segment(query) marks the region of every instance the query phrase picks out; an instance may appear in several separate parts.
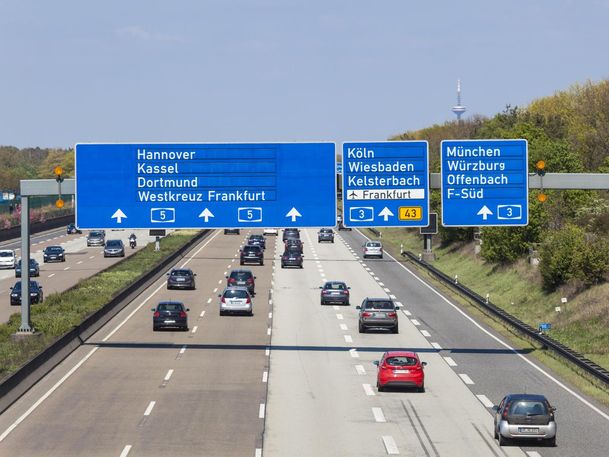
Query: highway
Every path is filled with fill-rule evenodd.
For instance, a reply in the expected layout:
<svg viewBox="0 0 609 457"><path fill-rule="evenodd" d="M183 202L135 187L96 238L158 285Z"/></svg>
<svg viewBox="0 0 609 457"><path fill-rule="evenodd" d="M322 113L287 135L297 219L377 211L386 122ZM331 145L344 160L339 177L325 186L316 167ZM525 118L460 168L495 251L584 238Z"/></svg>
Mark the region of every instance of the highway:
<svg viewBox="0 0 609 457"><path fill-rule="evenodd" d="M0 418L0 456L251 456L472 456L607 456L608 409L596 405L522 351L514 351L493 331L476 322L393 259L363 260L360 256L364 236L357 231L338 233L334 244L317 244L316 230L302 230L305 250L304 270L279 268L281 238L268 238L264 266L248 266L257 277L253 316L219 316L217 300L228 272L239 265L238 250L249 232L236 236L216 232L196 246L180 263L198 272L196 291L167 291L162 277L11 407ZM552 448L521 443L501 448L493 438L491 408L508 392L544 393L558 409L558 447ZM377 392L374 362L386 349L415 349L427 363L426 392L402 391ZM399 334L376 332L358 334L356 305L366 296L389 296L402 304ZM161 299L180 299L189 306L189 332L152 332L152 308ZM351 306L319 306L319 286L329 279L345 280L351 287Z"/></svg>

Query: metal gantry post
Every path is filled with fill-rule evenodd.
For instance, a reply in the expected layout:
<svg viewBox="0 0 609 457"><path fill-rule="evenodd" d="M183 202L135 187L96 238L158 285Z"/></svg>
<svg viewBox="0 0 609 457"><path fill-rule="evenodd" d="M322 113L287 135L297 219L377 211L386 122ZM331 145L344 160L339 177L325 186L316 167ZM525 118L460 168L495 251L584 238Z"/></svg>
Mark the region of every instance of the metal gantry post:
<svg viewBox="0 0 609 457"><path fill-rule="evenodd" d="M29 230L29 198L23 195L21 198L21 325L18 331L20 333L30 333L34 331L30 324L30 293L29 280L30 276L29 271L30 247Z"/></svg>

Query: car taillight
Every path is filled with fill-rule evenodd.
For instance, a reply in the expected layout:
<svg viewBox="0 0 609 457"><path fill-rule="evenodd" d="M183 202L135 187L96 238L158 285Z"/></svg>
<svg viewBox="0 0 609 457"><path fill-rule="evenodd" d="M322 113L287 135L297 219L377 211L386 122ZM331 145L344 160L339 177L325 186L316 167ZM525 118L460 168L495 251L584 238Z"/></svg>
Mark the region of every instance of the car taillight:
<svg viewBox="0 0 609 457"><path fill-rule="evenodd" d="M221 300L219 300L223 303L225 303L225 297L221 297Z"/></svg>
<svg viewBox="0 0 609 457"><path fill-rule="evenodd" d="M246 282L250 284L253 283L253 279L252 278L248 278Z"/></svg>
<svg viewBox="0 0 609 457"><path fill-rule="evenodd" d="M349 294L350 296L350 292L348 290L344 290L344 294L348 296Z"/></svg>
<svg viewBox="0 0 609 457"><path fill-rule="evenodd" d="M251 299L248 297L246 300L246 304L251 304Z"/></svg>
<svg viewBox="0 0 609 457"><path fill-rule="evenodd" d="M391 312L387 313L387 316L392 318L396 318L397 317L397 313L395 312Z"/></svg>
<svg viewBox="0 0 609 457"><path fill-rule="evenodd" d="M510 408L510 403L508 403L505 407L502 416L503 419L507 420L509 408Z"/></svg>
<svg viewBox="0 0 609 457"><path fill-rule="evenodd" d="M228 281L228 283L235 283L236 281L236 279L234 278L229 278Z"/></svg>
<svg viewBox="0 0 609 457"><path fill-rule="evenodd" d="M363 314L362 312L362 317L368 317L372 316L372 313L368 312L364 312Z"/></svg>
<svg viewBox="0 0 609 457"><path fill-rule="evenodd" d="M330 293L328 290L322 290L322 295L326 295Z"/></svg>
<svg viewBox="0 0 609 457"><path fill-rule="evenodd" d="M180 311L179 316L180 318L184 318L188 316L187 315L185 311Z"/></svg>
<svg viewBox="0 0 609 457"><path fill-rule="evenodd" d="M160 317L160 313L159 311L155 311L153 315L156 319L157 318Z"/></svg>

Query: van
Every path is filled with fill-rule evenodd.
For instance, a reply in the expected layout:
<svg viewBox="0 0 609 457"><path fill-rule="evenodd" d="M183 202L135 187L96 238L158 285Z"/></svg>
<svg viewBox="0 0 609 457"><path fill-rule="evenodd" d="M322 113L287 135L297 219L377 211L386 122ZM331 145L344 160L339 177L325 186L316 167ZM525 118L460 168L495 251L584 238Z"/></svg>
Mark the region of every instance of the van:
<svg viewBox="0 0 609 457"><path fill-rule="evenodd" d="M16 261L15 250L0 250L0 268L14 269Z"/></svg>

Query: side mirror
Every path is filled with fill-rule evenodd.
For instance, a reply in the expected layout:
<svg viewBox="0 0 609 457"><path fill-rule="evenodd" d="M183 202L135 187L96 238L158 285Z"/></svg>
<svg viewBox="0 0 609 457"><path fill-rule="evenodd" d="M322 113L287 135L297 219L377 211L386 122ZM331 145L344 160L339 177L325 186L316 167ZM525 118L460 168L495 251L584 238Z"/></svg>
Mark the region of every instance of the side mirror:
<svg viewBox="0 0 609 457"><path fill-rule="evenodd" d="M492 410L496 412L499 410L499 406L495 405L493 405Z"/></svg>
<svg viewBox="0 0 609 457"><path fill-rule="evenodd" d="M376 360L372 362L375 366L379 366L379 362L380 361Z"/></svg>
<svg viewBox="0 0 609 457"><path fill-rule="evenodd" d="M188 308L186 308L187 313L189 311L191 310Z"/></svg>
<svg viewBox="0 0 609 457"><path fill-rule="evenodd" d="M361 306L359 304L358 306L357 304L356 309L361 310Z"/></svg>
<svg viewBox="0 0 609 457"><path fill-rule="evenodd" d="M230 276L225 276L226 279L230 278L228 277Z"/></svg>
<svg viewBox="0 0 609 457"><path fill-rule="evenodd" d="M221 297L221 294L219 294L218 297Z"/></svg>
<svg viewBox="0 0 609 457"><path fill-rule="evenodd" d="M350 288L352 287L347 287L348 290L352 289Z"/></svg>
<svg viewBox="0 0 609 457"><path fill-rule="evenodd" d="M257 277L255 276L252 278L257 279Z"/></svg>
<svg viewBox="0 0 609 457"><path fill-rule="evenodd" d="M150 310L154 312L155 310L155 308L153 308Z"/></svg>
<svg viewBox="0 0 609 457"><path fill-rule="evenodd" d="M423 367L427 366L427 362L421 362L421 364Z"/></svg>
<svg viewBox="0 0 609 457"><path fill-rule="evenodd" d="M197 276L197 274L195 273L193 273L193 276Z"/></svg>

